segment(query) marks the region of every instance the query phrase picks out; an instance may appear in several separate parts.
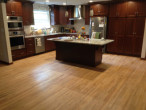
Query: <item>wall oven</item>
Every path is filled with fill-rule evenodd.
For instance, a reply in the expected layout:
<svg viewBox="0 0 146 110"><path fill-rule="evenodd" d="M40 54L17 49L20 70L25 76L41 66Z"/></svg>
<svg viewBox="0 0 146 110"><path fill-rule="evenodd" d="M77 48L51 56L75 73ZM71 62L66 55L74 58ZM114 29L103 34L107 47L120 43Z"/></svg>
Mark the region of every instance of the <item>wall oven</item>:
<svg viewBox="0 0 146 110"><path fill-rule="evenodd" d="M22 30L23 28L23 21L22 17L14 16L7 16L8 28L10 30Z"/></svg>
<svg viewBox="0 0 146 110"><path fill-rule="evenodd" d="M11 49L13 50L25 48L25 44L24 33L23 31L9 31L9 35L10 39Z"/></svg>

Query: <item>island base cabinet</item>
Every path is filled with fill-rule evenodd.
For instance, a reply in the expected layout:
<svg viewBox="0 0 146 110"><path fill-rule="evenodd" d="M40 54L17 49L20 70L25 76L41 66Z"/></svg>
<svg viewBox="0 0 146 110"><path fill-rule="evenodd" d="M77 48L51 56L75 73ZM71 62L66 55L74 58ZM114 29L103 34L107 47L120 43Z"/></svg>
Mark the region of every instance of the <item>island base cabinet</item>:
<svg viewBox="0 0 146 110"><path fill-rule="evenodd" d="M102 48L101 46L87 45L81 44L77 44L65 43L55 42L56 46L56 60L66 61L69 62L85 65L91 66L95 66L101 63L102 59Z"/></svg>

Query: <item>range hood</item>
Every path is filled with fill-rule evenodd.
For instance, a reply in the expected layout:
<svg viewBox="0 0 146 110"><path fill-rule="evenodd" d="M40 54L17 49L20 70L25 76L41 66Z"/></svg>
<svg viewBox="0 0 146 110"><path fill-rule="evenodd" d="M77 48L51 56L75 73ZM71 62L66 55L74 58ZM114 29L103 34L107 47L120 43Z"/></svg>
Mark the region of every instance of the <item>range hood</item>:
<svg viewBox="0 0 146 110"><path fill-rule="evenodd" d="M80 20L85 18L85 6L81 5L78 5L74 7L74 17L73 18L69 18L69 20Z"/></svg>

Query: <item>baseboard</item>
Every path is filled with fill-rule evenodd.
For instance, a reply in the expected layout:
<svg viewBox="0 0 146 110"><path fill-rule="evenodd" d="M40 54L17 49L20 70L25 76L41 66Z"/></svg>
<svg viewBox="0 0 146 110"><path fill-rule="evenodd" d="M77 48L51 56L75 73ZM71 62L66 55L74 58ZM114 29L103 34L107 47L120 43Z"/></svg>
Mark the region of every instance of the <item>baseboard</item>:
<svg viewBox="0 0 146 110"><path fill-rule="evenodd" d="M6 62L2 61L0 61L1 63L9 65L13 64L13 62L11 63Z"/></svg>

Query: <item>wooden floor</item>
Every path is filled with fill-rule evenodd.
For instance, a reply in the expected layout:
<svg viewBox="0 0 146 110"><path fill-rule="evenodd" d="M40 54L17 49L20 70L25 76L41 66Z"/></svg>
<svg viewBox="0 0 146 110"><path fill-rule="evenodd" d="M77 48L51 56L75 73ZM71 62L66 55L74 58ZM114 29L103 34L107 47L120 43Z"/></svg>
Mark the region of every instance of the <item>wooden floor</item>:
<svg viewBox="0 0 146 110"><path fill-rule="evenodd" d="M146 110L146 61L140 59L135 57L122 56L107 54L103 55L103 63L95 68L56 61L55 58L55 52L51 52L20 60L9 66L0 64L0 110Z"/></svg>

